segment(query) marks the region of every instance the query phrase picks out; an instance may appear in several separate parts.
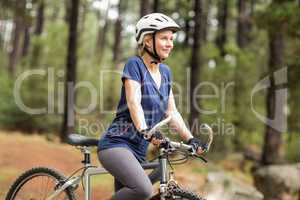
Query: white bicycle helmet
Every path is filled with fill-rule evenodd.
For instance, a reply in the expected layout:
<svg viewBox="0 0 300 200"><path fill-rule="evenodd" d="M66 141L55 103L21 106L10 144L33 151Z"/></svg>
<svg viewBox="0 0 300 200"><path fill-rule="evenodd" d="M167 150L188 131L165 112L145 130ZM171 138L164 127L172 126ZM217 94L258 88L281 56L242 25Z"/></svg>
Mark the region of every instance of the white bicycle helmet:
<svg viewBox="0 0 300 200"><path fill-rule="evenodd" d="M173 32L177 32L180 28L179 26L174 20L167 16L161 13L152 13L142 17L137 23L136 26L136 35L135 33L136 39L138 44L141 44L145 35L151 33L164 29L169 29L173 31Z"/></svg>
<svg viewBox="0 0 300 200"><path fill-rule="evenodd" d="M150 56L154 58L154 61L151 61L151 63L157 63L162 61L162 60L157 53L155 45L155 36L156 32L165 29L172 30L173 32L177 32L180 28L179 26L174 20L167 16L161 13L152 13L142 17L137 23L136 26L136 34L135 34L138 45L142 44L144 36L147 34L153 34L153 52L151 51L146 47L144 47L144 49Z"/></svg>

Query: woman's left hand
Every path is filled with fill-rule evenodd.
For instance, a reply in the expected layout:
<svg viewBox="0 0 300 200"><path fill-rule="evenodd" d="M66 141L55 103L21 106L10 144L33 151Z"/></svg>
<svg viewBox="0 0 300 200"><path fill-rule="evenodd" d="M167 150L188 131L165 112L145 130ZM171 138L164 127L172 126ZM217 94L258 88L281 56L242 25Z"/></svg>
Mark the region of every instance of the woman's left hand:
<svg viewBox="0 0 300 200"><path fill-rule="evenodd" d="M204 146L200 140L196 138L191 138L190 140L189 138L188 144L192 146L195 151L196 149L196 153L199 155L205 152Z"/></svg>
<svg viewBox="0 0 300 200"><path fill-rule="evenodd" d="M151 143L155 146L159 147L160 145L163 141L162 139L158 139L154 137L153 137L151 141Z"/></svg>
<svg viewBox="0 0 300 200"><path fill-rule="evenodd" d="M198 147L197 152L198 156L199 155L205 152L204 151L201 147Z"/></svg>

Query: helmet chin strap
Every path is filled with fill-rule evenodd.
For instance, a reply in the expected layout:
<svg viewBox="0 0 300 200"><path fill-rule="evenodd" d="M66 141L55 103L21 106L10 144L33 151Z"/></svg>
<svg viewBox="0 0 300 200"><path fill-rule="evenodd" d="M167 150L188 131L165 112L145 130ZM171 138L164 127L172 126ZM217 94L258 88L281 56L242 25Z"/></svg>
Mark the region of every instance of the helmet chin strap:
<svg viewBox="0 0 300 200"><path fill-rule="evenodd" d="M158 54L157 54L155 42L155 38L156 32L154 32L153 35L153 52L151 51L146 47L144 48L145 50L154 60L151 61L151 64L158 64L158 63L163 61L165 59L160 58Z"/></svg>

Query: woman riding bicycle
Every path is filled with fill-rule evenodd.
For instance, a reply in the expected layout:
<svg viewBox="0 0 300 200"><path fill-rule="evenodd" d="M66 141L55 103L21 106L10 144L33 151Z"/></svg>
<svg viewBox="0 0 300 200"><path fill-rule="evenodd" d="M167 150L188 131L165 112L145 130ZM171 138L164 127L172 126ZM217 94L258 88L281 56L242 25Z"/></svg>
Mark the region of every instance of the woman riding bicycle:
<svg viewBox="0 0 300 200"><path fill-rule="evenodd" d="M108 170L123 187L112 196L111 200L145 200L150 198L153 194L152 183L140 164L145 161L147 149L149 142L157 146L162 142L160 134L156 133L147 141L143 136L153 126L167 116L172 115L170 123L171 127L186 141L197 149L198 155L204 151L200 141L192 136L176 108L172 88L171 72L168 66L162 63L168 57L173 47L173 33L177 32L180 28L170 17L160 13L152 13L141 18L136 25L136 38L138 45L139 55L129 58L126 63L123 70L121 95L115 118L107 130L102 136L99 142L98 149L98 153L99 159L104 168Z"/></svg>

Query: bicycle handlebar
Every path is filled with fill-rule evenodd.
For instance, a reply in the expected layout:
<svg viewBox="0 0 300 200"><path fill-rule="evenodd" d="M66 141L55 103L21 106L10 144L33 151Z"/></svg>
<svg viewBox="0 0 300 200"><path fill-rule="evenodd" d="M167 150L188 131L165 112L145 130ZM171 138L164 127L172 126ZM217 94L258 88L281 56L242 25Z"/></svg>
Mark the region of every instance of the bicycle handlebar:
<svg viewBox="0 0 300 200"><path fill-rule="evenodd" d="M150 135L151 133L151 135L159 128L165 125L170 122L171 118L172 118L171 115L169 116L155 125L149 132Z"/></svg>
<svg viewBox="0 0 300 200"><path fill-rule="evenodd" d="M153 134L154 134L156 130L170 122L170 121L172 118L171 114L170 116L169 116L155 125L153 128L151 128L147 134L144 134L144 138L146 139L150 139L152 135ZM208 139L206 143L206 152L208 152L213 141L213 132L212 128L208 125L207 124L203 124L203 125L208 131ZM193 147L182 142L177 142L169 141L170 145L174 147L175 148L186 150L189 150Z"/></svg>

